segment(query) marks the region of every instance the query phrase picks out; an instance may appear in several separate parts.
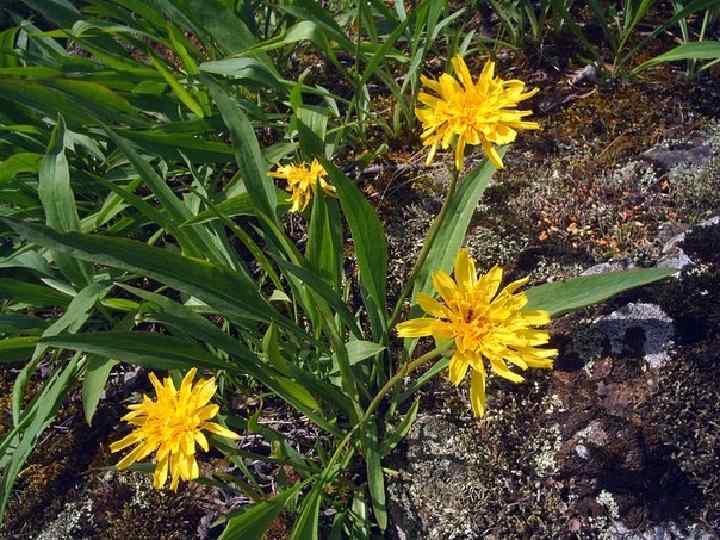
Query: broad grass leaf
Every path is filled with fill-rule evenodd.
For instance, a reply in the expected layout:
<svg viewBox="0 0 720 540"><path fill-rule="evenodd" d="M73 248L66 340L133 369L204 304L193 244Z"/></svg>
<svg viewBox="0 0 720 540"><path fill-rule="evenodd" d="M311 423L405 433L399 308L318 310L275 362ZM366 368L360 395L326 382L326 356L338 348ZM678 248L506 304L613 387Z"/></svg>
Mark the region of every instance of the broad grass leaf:
<svg viewBox="0 0 720 540"><path fill-rule="evenodd" d="M568 280L550 283L530 288L525 291L528 298L528 303L525 309L536 309L548 311L552 315L557 315L601 302L625 290L651 283L667 277L677 272L677 270L668 268L649 268L582 276Z"/></svg>
<svg viewBox="0 0 720 540"><path fill-rule="evenodd" d="M216 237L209 231L202 226L196 226L181 228L180 226L194 216L186 204L178 198L167 184L154 170L147 161L138 154L127 141L118 135L108 127L104 128L112 140L128 158L139 174L158 199L163 209L167 214L172 225L170 232L178 241L188 255L200 258L206 256L217 264L221 265L232 264L226 257L222 249L218 246Z"/></svg>
<svg viewBox="0 0 720 540"><path fill-rule="evenodd" d="M81 395L86 421L88 425L92 425L92 420L95 413L105 388L109 374L118 361L110 358L95 354L89 354L86 358L86 367L85 376L82 383ZM117 331L130 331L135 324L135 311L127 315L116 324L112 328Z"/></svg>
<svg viewBox="0 0 720 540"><path fill-rule="evenodd" d="M319 511L323 493L323 487L322 474L320 478L316 479L310 492L305 496L300 505L299 515L289 536L289 540L318 540Z"/></svg>
<svg viewBox="0 0 720 540"><path fill-rule="evenodd" d="M107 379L112 369L118 362L118 361L95 354L89 354L86 360L86 372L82 386L81 395L86 422L92 426L92 420L104 391Z"/></svg>
<svg viewBox="0 0 720 540"><path fill-rule="evenodd" d="M64 314L50 325L43 333L41 340L64 332L75 333L86 323L95 305L105 297L111 286L108 282L91 282L77 293L68 306ZM36 369L38 364L44 355L47 347L40 342L32 354L31 362L25 365L16 378L13 387L11 400L13 420L15 425L19 422L24 401L24 395L25 388L32 374Z"/></svg>
<svg viewBox="0 0 720 540"><path fill-rule="evenodd" d="M66 250L81 259L138 273L159 281L198 298L241 325L249 320L267 322L273 321L298 333L297 326L281 315L259 295L256 284L243 277L240 273L216 267L203 261L188 258L166 249L154 248L142 243L127 239L77 233L58 233L44 226L3 220L19 234L29 240L46 247Z"/></svg>
<svg viewBox="0 0 720 540"><path fill-rule="evenodd" d="M720 41L704 41L702 42L696 42L686 43L653 58L637 66L633 71L637 72L657 64L692 59L716 59L720 58Z"/></svg>
<svg viewBox="0 0 720 540"><path fill-rule="evenodd" d="M80 224L75 201L75 196L70 183L70 172L64 144L65 125L61 115L52 133L47 151L40 164L38 179L38 195L42 203L47 225L59 232L80 231ZM54 253L56 262L67 279L76 286L81 286L89 282L89 272L85 264L68 254L61 251Z"/></svg>
<svg viewBox="0 0 720 540"><path fill-rule="evenodd" d="M398 443L404 439L415 421L417 415L419 404L419 398L417 398L409 409L403 416L394 430L388 430L382 440L382 455L383 457L387 455L395 448Z"/></svg>
<svg viewBox="0 0 720 540"><path fill-rule="evenodd" d="M272 390L280 397L312 420L319 426L331 433L336 430L321 413L313 394L332 404L334 408L344 411L352 410L352 406L344 396L328 385L317 379L313 374L297 368L292 364L287 364L294 379L286 377L258 359L256 355L239 341L224 333L208 320L184 305L173 301L160 295L132 287L122 286L127 290L146 300L149 304L144 305L143 309L150 310L159 321L182 333L226 352L234 357L239 361L230 364L225 368L240 374L248 374Z"/></svg>
<svg viewBox="0 0 720 540"><path fill-rule="evenodd" d="M18 334L33 334L46 328L49 324L46 320L39 317L17 313L2 313L0 316L0 333L17 335Z"/></svg>
<svg viewBox="0 0 720 540"><path fill-rule="evenodd" d="M359 340L351 340L346 343L346 348L350 365L354 365L383 351L386 347L377 343Z"/></svg>
<svg viewBox="0 0 720 540"><path fill-rule="evenodd" d="M42 157L40 154L22 152L13 154L0 163L0 184L11 180L19 174L26 173L37 173L39 168Z"/></svg>
<svg viewBox="0 0 720 540"><path fill-rule="evenodd" d="M230 518L219 540L261 540L276 518L280 515L289 499L298 493L303 484L299 481L296 485L267 500L257 502L241 513Z"/></svg>
<svg viewBox="0 0 720 540"><path fill-rule="evenodd" d="M496 169L489 161L485 162L468 173L460 182L449 204L444 221L439 225L434 242L422 267L419 271L415 282L412 296L413 300L419 292L429 292L431 285L432 273L440 270L449 271L452 267L456 255L465 239L466 233L474 212L490 180ZM499 148L499 154L504 155L504 148Z"/></svg>
<svg viewBox="0 0 720 540"><path fill-rule="evenodd" d="M0 487L0 523L3 519L7 504L11 494L14 482L40 435L48 427L75 377L79 358L76 354L62 370L53 376L33 403L17 429L12 430L0 444L4 452L0 456L0 462L10 452L9 462L5 468Z"/></svg>
<svg viewBox="0 0 720 540"><path fill-rule="evenodd" d="M311 289L326 302L350 329L355 336L360 337L362 334L352 314L337 292L328 285L327 282L311 270L288 263L280 259L276 259L277 264L288 273L298 278L300 282Z"/></svg>
<svg viewBox="0 0 720 540"><path fill-rule="evenodd" d="M69 304L71 300L70 296L47 286L30 283L9 278L0 278L0 298L10 300L15 303L19 303L28 304L34 307L39 308L55 306L65 306Z"/></svg>
<svg viewBox="0 0 720 540"><path fill-rule="evenodd" d="M376 521L381 530L385 530L387 526L387 515L384 476L382 465L382 452L378 438L377 429L377 425L371 422L367 425L365 443L365 457L368 485L371 498L371 503Z"/></svg>
<svg viewBox="0 0 720 540"><path fill-rule="evenodd" d="M276 210L277 206L277 200L276 189L272 180L267 174L267 166L263 157L252 126L245 114L225 91L216 83L208 78L204 78L230 132L235 152L235 158L242 178L249 194L261 215L271 222L277 222Z"/></svg>
<svg viewBox="0 0 720 540"><path fill-rule="evenodd" d="M228 364L211 355L206 349L189 340L150 332L124 332L108 331L77 334L65 334L43 338L41 343L52 347L70 349L103 356L107 358L116 359L152 369L165 370L179 369L186 370L195 367L202 367L213 370L228 369Z"/></svg>
<svg viewBox="0 0 720 540"><path fill-rule="evenodd" d="M334 199L328 198L319 188L314 195L306 249L306 259L309 265L316 273L324 279L333 290L341 291L341 278L343 255L343 242L342 237L343 231L342 220L337 203Z"/></svg>
<svg viewBox="0 0 720 540"><path fill-rule="evenodd" d="M16 336L0 340L0 364L11 364L27 362L31 358L37 343L40 338L37 336Z"/></svg>
<svg viewBox="0 0 720 540"><path fill-rule="evenodd" d="M368 310L373 310L376 318L381 326L380 333L384 334L387 325L385 309L385 283L387 272L387 256L386 237L383 225L379 219L375 210L355 184L350 181L346 175L326 160L322 160L323 164L331 179L331 184L335 186L343 212L351 231L360 273L360 280L370 299ZM375 336L380 341L382 336Z"/></svg>

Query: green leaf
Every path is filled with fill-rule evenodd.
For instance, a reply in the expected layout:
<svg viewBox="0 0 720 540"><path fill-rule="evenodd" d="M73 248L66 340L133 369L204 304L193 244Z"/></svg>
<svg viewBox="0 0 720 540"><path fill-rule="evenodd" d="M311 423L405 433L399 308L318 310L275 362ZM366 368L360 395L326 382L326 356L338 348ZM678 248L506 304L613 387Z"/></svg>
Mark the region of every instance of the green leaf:
<svg viewBox="0 0 720 540"><path fill-rule="evenodd" d="M8 434L0 444L0 448L11 448L10 460L4 471L2 479L0 498L0 521L2 521L12 489L15 480L38 438L49 425L76 375L78 359L77 354L59 374L55 375L45 386L42 392L35 401L19 426ZM0 458L5 456L0 454Z"/></svg>
<svg viewBox="0 0 720 540"><path fill-rule="evenodd" d="M319 511L322 498L322 493L323 483L321 474L321 478L316 480L312 488L301 504L299 516L289 536L289 540L318 540L318 533Z"/></svg>
<svg viewBox="0 0 720 540"><path fill-rule="evenodd" d="M182 333L233 355L237 361L229 365L225 368L236 373L250 375L272 390L281 398L300 411L322 428L331 433L335 432L334 426L324 418L311 392L333 404L342 411L353 409L343 394L337 395L335 388L322 382L312 374L301 370L292 364L288 364L292 374L299 382L283 376L266 364L259 361L257 357L239 341L224 333L215 325L186 306L170 300L160 295L132 287L122 286L127 290L146 300L151 304L143 305L143 309L149 309L156 315L157 319Z"/></svg>
<svg viewBox="0 0 720 540"><path fill-rule="evenodd" d="M348 355L348 360L350 365L354 365L383 351L385 347L377 343L367 341L355 340L351 340L346 343L346 347Z"/></svg>
<svg viewBox="0 0 720 540"><path fill-rule="evenodd" d="M0 298L10 300L15 303L19 303L28 304L38 308L54 306L65 306L70 303L71 297L52 288L46 286L24 282L8 278L0 278Z"/></svg>
<svg viewBox="0 0 720 540"><path fill-rule="evenodd" d="M86 421L91 426L93 417L96 411L107 381L107 379L112 369L119 361L107 358L95 354L86 356L86 371L82 386L81 395ZM113 327L114 330L118 330L127 331L131 330L135 323L135 312L129 314Z"/></svg>
<svg viewBox="0 0 720 540"><path fill-rule="evenodd" d="M319 188L314 196L306 249L306 259L309 265L317 275L322 276L329 286L336 291L340 291L342 280L343 242L342 220L336 200L328 200Z"/></svg>
<svg viewBox="0 0 720 540"><path fill-rule="evenodd" d="M275 519L279 516L289 499L298 493L303 484L299 481L296 485L267 500L257 502L241 513L230 518L219 540L261 540Z"/></svg>
<svg viewBox="0 0 720 540"><path fill-rule="evenodd" d="M255 59L246 57L232 57L225 59L205 62L201 63L199 67L202 72L228 77L234 79L251 81L260 87L269 88L273 88L281 94L285 94L285 87L265 65Z"/></svg>
<svg viewBox="0 0 720 540"><path fill-rule="evenodd" d="M163 77L179 100L199 118L203 118L205 115L201 106L192 95L175 77L163 64L162 62L158 60L154 54L150 54L149 58L152 65Z"/></svg>
<svg viewBox="0 0 720 540"><path fill-rule="evenodd" d="M144 159L121 137L108 127L104 127L108 134L113 141L127 157L148 186L159 200L162 207L168 215L172 224L170 232L178 241L188 255L199 258L206 255L219 264L223 264L225 260L222 254L218 254L213 239L205 229L192 227L183 228L179 226L193 217L189 209L183 201L178 198L167 184L153 169L148 162Z"/></svg>
<svg viewBox="0 0 720 540"><path fill-rule="evenodd" d="M327 283L312 271L289 263L279 258L275 261L282 269L295 276L305 285L311 289L325 301L346 324L350 328L354 335L358 337L362 335L360 330L351 312L337 293L327 285Z"/></svg>
<svg viewBox="0 0 720 540"><path fill-rule="evenodd" d="M432 379L437 374L447 368L449 364L449 358L445 357L435 362L431 368L426 371L421 375L403 392L393 397L392 402L398 404L402 403L409 398L415 395L415 392Z"/></svg>
<svg viewBox="0 0 720 540"><path fill-rule="evenodd" d="M205 163L218 163L225 164L233 158L233 150L231 146L224 143L205 140L200 138L195 134L175 133L171 134L158 132L157 130L120 130L117 134L136 143L145 151L162 157L167 160L176 160L180 158L181 152L191 161L199 161Z"/></svg>
<svg viewBox="0 0 720 540"><path fill-rule="evenodd" d="M20 336L18 337L12 337L0 340L0 364L17 363L24 363L30 359L39 339L39 336Z"/></svg>
<svg viewBox="0 0 720 540"><path fill-rule="evenodd" d="M148 332L121 332L110 331L78 334L65 334L43 338L41 342L51 347L70 349L100 355L153 369L164 370L180 369L185 370L195 367L202 367L213 370L228 368L228 364L211 355L208 351L191 341L161 334Z"/></svg>
<svg viewBox="0 0 720 540"><path fill-rule="evenodd" d="M417 415L419 404L419 399L416 399L413 404L403 416L395 429L386 433L382 443L382 456L386 456L395 448L398 443L404 439L415 421Z"/></svg>
<svg viewBox="0 0 720 540"><path fill-rule="evenodd" d="M22 333L32 333L36 331L45 329L49 323L43 319L35 316L12 313L4 313L0 315L0 332L13 334Z"/></svg>
<svg viewBox="0 0 720 540"><path fill-rule="evenodd" d="M381 327L381 333L386 332L385 295L385 283L387 272L387 261L386 238L385 232L375 210L366 199L356 185L351 182L345 175L331 163L323 159L322 162L331 179L331 183L335 186L346 219L350 228L353 240L360 273L360 280L372 302L368 307L368 311L373 310L375 316Z"/></svg>
<svg viewBox="0 0 720 540"><path fill-rule="evenodd" d="M204 78L204 82L207 84L229 130L235 151L235 156L239 171L248 192L260 214L272 222L277 222L276 210L277 202L276 189L272 180L267 174L267 166L262 155L253 129L246 115L219 85L208 78Z"/></svg>
<svg viewBox="0 0 720 540"><path fill-rule="evenodd" d="M419 292L428 292L431 287L432 273L439 270L449 271L452 267L455 257L465 238L473 214L496 168L488 160L484 164L474 169L463 178L449 204L444 221L439 226L434 242L422 267L419 271L414 286L412 297L414 299ZM504 155L506 148L498 148L500 155Z"/></svg>
<svg viewBox="0 0 720 540"><path fill-rule="evenodd" d="M74 194L70 184L69 167L64 145L65 125L61 115L56 125L52 132L47 152L41 162L39 171L38 194L43 206L47 225L59 232L80 231L80 223L76 207ZM63 273L71 283L80 287L89 281L89 273L87 267L76 259L62 252L55 252L55 260Z"/></svg>
<svg viewBox="0 0 720 540"><path fill-rule="evenodd" d="M683 44L667 52L657 56L645 62L634 68L633 72L637 72L649 67L660 63L671 62L690 59L715 59L720 58L720 42L716 41L704 41L702 42L693 42Z"/></svg>
<svg viewBox="0 0 720 540"><path fill-rule="evenodd" d="M619 272L611 272L580 277L564 281L549 283L528 289L525 292L528 298L528 303L525 308L531 310L537 309L547 311L552 315L557 315L601 302L627 289L642 286L667 277L677 272L677 270L668 268L653 268L649 269L636 269Z"/></svg>
<svg viewBox="0 0 720 540"><path fill-rule="evenodd" d="M247 191L227 199L215 205L215 209L223 215L228 218L244 215L250 216L254 216L256 207ZM196 223L202 223L220 219L215 212L210 209L199 213L187 223L189 224ZM277 191L278 203L278 209L286 209L290 207L290 198L288 193Z"/></svg>
<svg viewBox="0 0 720 540"><path fill-rule="evenodd" d="M43 339L64 332L75 333L86 323L95 304L106 295L110 287L109 282L99 281L101 282L91 282L76 294L61 317L52 323L43 333L41 339L32 356L31 362L24 367L15 379L12 395L12 410L14 423L18 424L24 400L23 395L26 385L46 351L47 347L41 343Z"/></svg>
<svg viewBox="0 0 720 540"><path fill-rule="evenodd" d="M107 379L112 369L118 362L118 361L98 355L89 355L86 364L86 374L83 382L81 395L86 419L88 425L92 425L92 420L106 385Z"/></svg>
<svg viewBox="0 0 720 540"><path fill-rule="evenodd" d="M34 153L15 153L7 158L5 161L0 162L0 184L13 179L19 174L24 173L34 173L38 172L42 156Z"/></svg>
<svg viewBox="0 0 720 540"><path fill-rule="evenodd" d="M232 319L240 322L250 320L269 322L273 321L298 333L297 326L274 310L259 294L254 283L246 279L239 273L215 267L208 263L191 259L165 249L150 247L145 244L127 239L77 233L59 233L40 225L21 223L3 219L2 221L14 229L17 233L31 241L49 248L65 250L82 259L100 264L132 271L159 281L204 301Z"/></svg>
<svg viewBox="0 0 720 540"><path fill-rule="evenodd" d="M382 465L382 454L377 435L377 427L375 423L369 423L367 426L365 444L365 459L369 491L371 496L371 501L375 518L381 530L385 530L387 526L387 514L385 500L385 490L384 475Z"/></svg>

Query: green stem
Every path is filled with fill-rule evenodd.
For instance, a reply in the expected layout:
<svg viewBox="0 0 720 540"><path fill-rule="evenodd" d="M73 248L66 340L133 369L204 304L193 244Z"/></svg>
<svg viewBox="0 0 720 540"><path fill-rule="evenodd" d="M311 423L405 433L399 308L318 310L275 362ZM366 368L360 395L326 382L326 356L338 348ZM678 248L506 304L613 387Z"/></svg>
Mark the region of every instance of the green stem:
<svg viewBox="0 0 720 540"><path fill-rule="evenodd" d="M452 165L450 172L450 181L445 200L439 214L433 222L427 236L420 253L414 265L408 278L405 282L398 298L389 323L387 328L392 329L395 325L400 315L405 301L414 285L418 274L425 262L433 245L439 229L446 215L447 211L456 189L459 175L459 171Z"/></svg>
<svg viewBox="0 0 720 540"><path fill-rule="evenodd" d="M402 366L394 376L389 379L372 400L363 414L355 425L345 436L336 449L326 467L328 469L333 466L339 457L341 452L360 428L364 426L381 404L384 398L398 383L418 369L449 349L453 343L449 342L441 345L412 361L408 362Z"/></svg>

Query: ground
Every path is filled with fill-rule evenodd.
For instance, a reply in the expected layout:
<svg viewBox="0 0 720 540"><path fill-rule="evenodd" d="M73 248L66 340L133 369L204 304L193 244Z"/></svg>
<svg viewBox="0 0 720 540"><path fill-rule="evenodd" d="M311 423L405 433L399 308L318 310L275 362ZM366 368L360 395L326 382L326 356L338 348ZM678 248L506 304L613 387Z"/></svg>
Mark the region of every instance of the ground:
<svg viewBox="0 0 720 540"><path fill-rule="evenodd" d="M678 279L627 294L605 305L558 319L551 328L561 353L556 371L531 373L523 386L490 380L488 415L480 421L469 416L466 387L454 388L440 379L422 395L422 410L409 440L393 458L399 477L391 486L393 533L408 538L615 537L630 529L644 534L656 527L688 535L720 529L718 478L718 350L720 271L720 226L693 229L679 245L694 262ZM678 83L675 73L670 84L641 82L606 85L587 81L571 84L568 77L536 81L544 89L533 104L544 127L543 132L523 134L506 156L506 169L497 174L475 214L466 242L484 270L497 263L505 265L511 278L529 274L535 282L577 275L593 265L611 260L646 266L659 262L671 237L720 212L717 110L718 91L711 78L697 83ZM220 529L212 526L219 513L241 505L210 485L181 486L177 496L154 492L143 473L117 473L108 468L116 461L108 449L126 401L144 388L118 369L92 427L87 427L75 392L34 451L18 481L1 538L179 538L214 537ZM438 211L446 178L442 161L427 168L415 141L397 144L377 167L358 177L365 191L380 210L390 236L391 290L395 290L410 266L432 215ZM670 357L654 368L647 359L645 330L629 325L619 351L601 330L622 315L628 304L657 306L671 321L674 337L661 345ZM0 394L3 405L0 434L9 428L7 401L16 372L0 368ZM213 453L202 462L205 471L222 471L229 465ZM273 536L283 537L282 523ZM482 156L467 156L469 165Z"/></svg>

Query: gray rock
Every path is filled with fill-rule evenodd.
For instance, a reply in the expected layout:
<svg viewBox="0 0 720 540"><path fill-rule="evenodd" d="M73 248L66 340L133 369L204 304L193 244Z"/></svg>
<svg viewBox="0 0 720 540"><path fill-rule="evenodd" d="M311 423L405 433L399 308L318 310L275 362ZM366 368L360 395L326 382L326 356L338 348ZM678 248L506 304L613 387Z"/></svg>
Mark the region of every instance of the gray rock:
<svg viewBox="0 0 720 540"><path fill-rule="evenodd" d="M662 255L657 264L658 267L672 268L679 270L675 277L679 277L679 271L687 267L693 266L695 263L684 251L681 246L685 239L688 232L720 223L720 216L715 216L693 226L687 231L676 235L666 241L663 247Z"/></svg>
<svg viewBox="0 0 720 540"><path fill-rule="evenodd" d="M694 144L692 143L677 144L666 148L661 147L650 149L643 154L643 158L660 168L665 170L669 170L683 164L688 164L692 166L702 166L711 160L713 156L713 150L712 145L704 141L700 140Z"/></svg>
<svg viewBox="0 0 720 540"><path fill-rule="evenodd" d="M644 359L650 367L655 368L663 366L669 359L668 351L674 344L673 340L675 333L673 320L658 306L654 304L639 303L635 304L631 303L605 317L601 317L595 321L595 325L609 340L611 351L614 355L621 355L628 347L640 351Z"/></svg>
<svg viewBox="0 0 720 540"><path fill-rule="evenodd" d="M629 259L623 259L615 261L610 261L598 264L591 267L582 272L581 275L585 276L589 275L593 275L611 272L628 270L634 268L635 264Z"/></svg>

